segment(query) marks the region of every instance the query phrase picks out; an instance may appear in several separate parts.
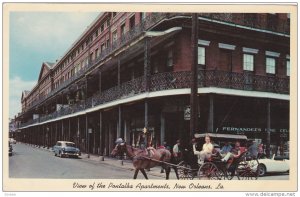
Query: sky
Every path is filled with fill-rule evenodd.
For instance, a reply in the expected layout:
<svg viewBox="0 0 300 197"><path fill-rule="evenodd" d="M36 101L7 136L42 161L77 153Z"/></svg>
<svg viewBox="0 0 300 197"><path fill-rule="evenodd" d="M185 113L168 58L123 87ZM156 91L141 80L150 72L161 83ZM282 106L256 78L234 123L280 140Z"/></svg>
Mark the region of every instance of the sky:
<svg viewBox="0 0 300 197"><path fill-rule="evenodd" d="M100 12L11 12L9 16L9 117L12 118L20 112L21 112L21 96L23 90L31 90L36 85L39 73L43 62L54 62L62 57L62 56L71 46L94 20Z"/></svg>

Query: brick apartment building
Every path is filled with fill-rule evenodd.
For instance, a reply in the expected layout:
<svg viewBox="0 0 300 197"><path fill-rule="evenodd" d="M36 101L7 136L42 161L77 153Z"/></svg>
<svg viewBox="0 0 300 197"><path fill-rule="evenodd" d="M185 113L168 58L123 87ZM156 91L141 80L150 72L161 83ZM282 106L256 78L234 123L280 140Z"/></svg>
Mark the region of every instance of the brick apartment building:
<svg viewBox="0 0 300 197"><path fill-rule="evenodd" d="M51 147L58 140L68 140L76 142L83 151L101 155L109 155L113 147L116 138L121 137L134 146L139 146L143 142L156 146L165 141L172 145L179 138L183 139L189 137L190 121L189 117L193 62L192 13L145 13L105 12L100 14L83 34L78 38L61 59L53 63L46 62L42 64L37 85L30 91L22 91L22 110L15 119L21 122L18 140L28 143ZM214 132L236 134L246 134L248 138L261 140L264 144L269 141L273 153L283 154L288 151L289 135L289 124L290 28L289 14L278 14L198 13L198 40L196 40L198 48L197 73L197 110L196 133ZM271 135L268 141L268 127Z"/></svg>

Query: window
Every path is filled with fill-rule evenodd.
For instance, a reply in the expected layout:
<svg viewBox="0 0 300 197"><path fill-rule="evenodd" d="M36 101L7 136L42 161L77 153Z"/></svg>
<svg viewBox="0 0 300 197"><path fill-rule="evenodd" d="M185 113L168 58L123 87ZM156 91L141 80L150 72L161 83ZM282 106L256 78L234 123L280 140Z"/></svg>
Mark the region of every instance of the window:
<svg viewBox="0 0 300 197"><path fill-rule="evenodd" d="M167 65L168 67L172 67L173 65L173 51L171 50L168 51L167 61Z"/></svg>
<svg viewBox="0 0 300 197"><path fill-rule="evenodd" d="M141 21L143 21L146 17L146 13L145 12L141 12L140 15Z"/></svg>
<svg viewBox="0 0 300 197"><path fill-rule="evenodd" d="M121 25L121 36L124 36L126 30L125 27L125 23Z"/></svg>
<svg viewBox="0 0 300 197"><path fill-rule="evenodd" d="M110 44L109 42L109 38L106 42L106 48L108 48Z"/></svg>
<svg viewBox="0 0 300 197"><path fill-rule="evenodd" d="M110 19L109 19L105 22L107 23L107 27L111 26L110 25Z"/></svg>
<svg viewBox="0 0 300 197"><path fill-rule="evenodd" d="M103 44L105 43L101 44L101 52L103 52L105 48L105 44Z"/></svg>
<svg viewBox="0 0 300 197"><path fill-rule="evenodd" d="M102 24L100 30L102 33L104 30L104 24Z"/></svg>
<svg viewBox="0 0 300 197"><path fill-rule="evenodd" d="M205 47L199 47L198 45L198 64L203 65L205 65Z"/></svg>
<svg viewBox="0 0 300 197"><path fill-rule="evenodd" d="M266 60L266 73L273 74L275 74L275 69L276 63L275 58L267 57Z"/></svg>
<svg viewBox="0 0 300 197"><path fill-rule="evenodd" d="M117 31L114 31L112 35L113 41L116 41L117 39Z"/></svg>
<svg viewBox="0 0 300 197"><path fill-rule="evenodd" d="M117 12L113 12L112 15L114 18L117 14Z"/></svg>
<svg viewBox="0 0 300 197"><path fill-rule="evenodd" d="M99 55L99 52L98 47L95 51L95 57L96 59Z"/></svg>
<svg viewBox="0 0 300 197"><path fill-rule="evenodd" d="M249 71L253 71L254 69L254 55L250 54L244 54L243 59L243 69Z"/></svg>
<svg viewBox="0 0 300 197"><path fill-rule="evenodd" d="M95 37L98 37L98 28L95 33Z"/></svg>
<svg viewBox="0 0 300 197"><path fill-rule="evenodd" d="M290 60L287 60L286 63L286 75L289 76L290 76Z"/></svg>
<svg viewBox="0 0 300 197"><path fill-rule="evenodd" d="M134 28L135 26L135 15L131 17L130 20L130 24L129 27L130 25L130 30Z"/></svg>
<svg viewBox="0 0 300 197"><path fill-rule="evenodd" d="M90 60L93 60L93 55L94 55L93 51L90 55Z"/></svg>

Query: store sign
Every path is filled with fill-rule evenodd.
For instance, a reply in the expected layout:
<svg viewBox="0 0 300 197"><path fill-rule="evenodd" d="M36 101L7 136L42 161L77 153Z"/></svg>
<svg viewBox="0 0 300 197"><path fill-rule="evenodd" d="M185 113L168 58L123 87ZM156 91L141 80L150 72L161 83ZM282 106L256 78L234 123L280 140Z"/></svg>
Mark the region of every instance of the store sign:
<svg viewBox="0 0 300 197"><path fill-rule="evenodd" d="M235 132L240 134L250 132L260 133L261 132L267 132L268 129L267 128L245 127L222 127L222 131L227 132ZM270 131L271 133L276 132L278 132L284 135L290 131L287 129L277 129L271 128Z"/></svg>
<svg viewBox="0 0 300 197"><path fill-rule="evenodd" d="M186 106L184 110L184 120L190 120L191 114L191 110L190 106Z"/></svg>

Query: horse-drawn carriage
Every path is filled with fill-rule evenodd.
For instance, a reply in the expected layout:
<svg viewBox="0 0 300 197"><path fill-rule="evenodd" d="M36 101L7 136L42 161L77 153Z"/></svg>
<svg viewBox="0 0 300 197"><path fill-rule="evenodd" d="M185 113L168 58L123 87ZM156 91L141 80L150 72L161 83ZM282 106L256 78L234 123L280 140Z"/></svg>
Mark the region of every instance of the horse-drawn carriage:
<svg viewBox="0 0 300 197"><path fill-rule="evenodd" d="M178 171L180 179L195 179L193 178L219 180L226 179L230 180L236 175L240 180L247 179L249 180L258 178L258 161L256 157L252 155L247 151L246 147L240 147L241 153L240 155L225 162L221 160L222 158L218 151L214 151L211 157L205 160L203 164L198 164L197 160L193 159L194 155L190 150L185 149L183 153L183 159L178 165ZM215 148L218 148L226 142L232 143L232 141L237 141L241 142L245 146L247 143L247 136L243 135L220 134L216 133L207 133L203 134L195 134L195 138L199 141L204 141L205 136L209 136L213 140L212 142Z"/></svg>
<svg viewBox="0 0 300 197"><path fill-rule="evenodd" d="M251 180L252 179L256 180L258 177L258 160L245 149L241 148L242 152L238 157L230 159L226 162L221 160L220 154L214 152L211 157L200 164L194 159L190 159L194 157L194 152L186 149L183 153L182 161L178 163L172 162L171 153L166 149L156 149L152 156L148 155L146 150L137 149L123 143L119 143L113 151L112 155L122 152L126 154L133 159L133 164L136 169L134 177L136 179L138 171L141 171L147 180L145 169L150 168L160 165L166 169L166 179L169 178L170 169L173 168L178 179L192 179L197 178L202 179L221 180L226 179L231 180L235 176L242 180L245 179ZM195 138L202 142L204 141L205 136L209 136L214 141L212 141L215 147L220 146L225 142L239 141L243 144L247 144L247 137L244 135L235 135L211 133L206 133L204 134L195 134Z"/></svg>

